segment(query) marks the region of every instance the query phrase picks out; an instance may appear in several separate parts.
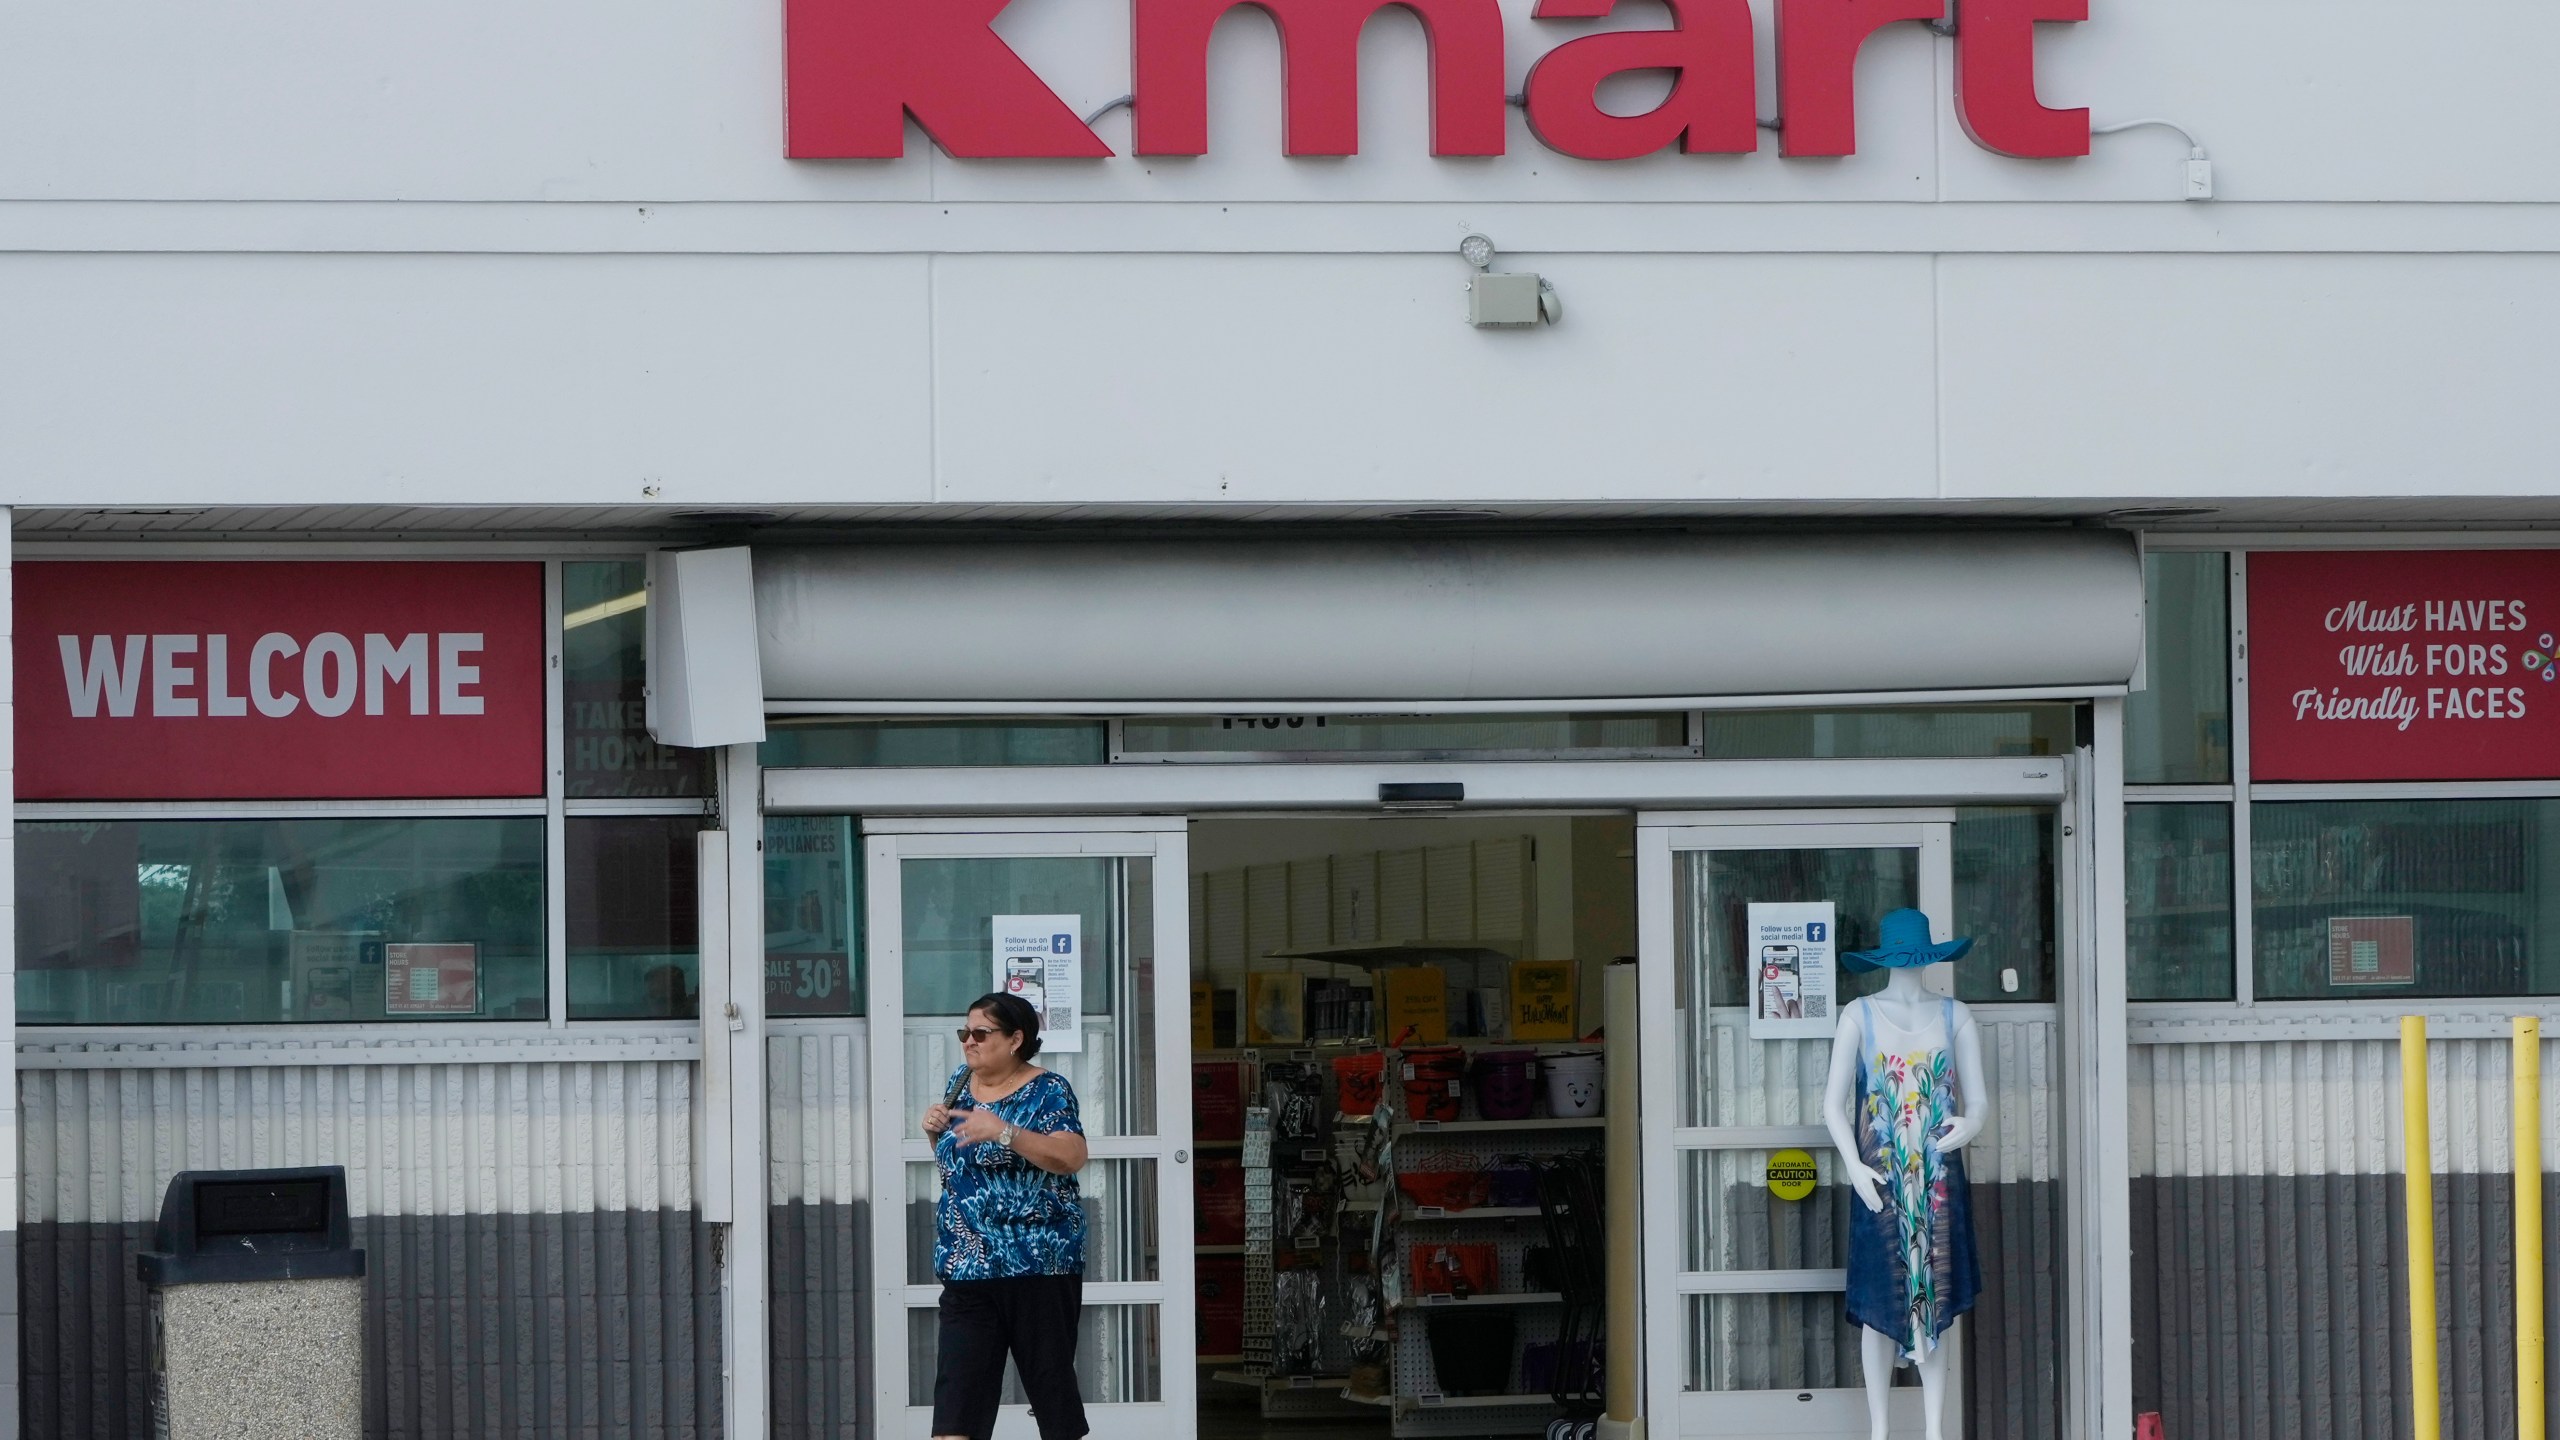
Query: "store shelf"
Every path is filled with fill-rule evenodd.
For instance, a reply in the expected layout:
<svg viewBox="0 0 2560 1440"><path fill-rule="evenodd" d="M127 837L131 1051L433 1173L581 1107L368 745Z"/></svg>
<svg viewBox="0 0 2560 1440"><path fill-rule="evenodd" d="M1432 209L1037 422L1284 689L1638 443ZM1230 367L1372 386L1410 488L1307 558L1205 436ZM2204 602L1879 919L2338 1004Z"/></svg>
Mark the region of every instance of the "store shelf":
<svg viewBox="0 0 2560 1440"><path fill-rule="evenodd" d="M1476 1307L1521 1306L1562 1303L1564 1297L1559 1292L1525 1292L1476 1295L1463 1299L1447 1295L1426 1295L1410 1296L1396 1303L1395 1308L1401 1310L1433 1310Z"/></svg>
<svg viewBox="0 0 2560 1440"><path fill-rule="evenodd" d="M1552 1395L1540 1393L1520 1395L1447 1396L1418 1395L1410 1399L1409 1408L1421 1410L1438 1409L1512 1408L1531 1406L1552 1407L1555 1403Z"/></svg>
<svg viewBox="0 0 2560 1440"><path fill-rule="evenodd" d="M1243 1355L1205 1356L1196 1357L1195 1363L1205 1367L1242 1365L1244 1359Z"/></svg>
<svg viewBox="0 0 2560 1440"><path fill-rule="evenodd" d="M1449 1210L1428 1206L1412 1206L1405 1211L1402 1218L1408 1221L1446 1221L1511 1220L1535 1218L1544 1214L1538 1207L1478 1207L1470 1209Z"/></svg>
<svg viewBox="0 0 2560 1440"><path fill-rule="evenodd" d="M1213 1256L1239 1256L1247 1253L1245 1245L1239 1244L1230 1245L1198 1245L1193 1247L1195 1254Z"/></svg>
<svg viewBox="0 0 2560 1440"><path fill-rule="evenodd" d="M1333 1389L1337 1390L1348 1384L1348 1376L1284 1376L1278 1375L1256 1376L1237 1371L1218 1371L1211 1377L1214 1381L1257 1389L1267 1393Z"/></svg>
<svg viewBox="0 0 2560 1440"><path fill-rule="evenodd" d="M1605 1116L1587 1117L1444 1121L1423 1120L1401 1121L1394 1126L1394 1134L1398 1136L1413 1134L1475 1134L1599 1128L1605 1124Z"/></svg>

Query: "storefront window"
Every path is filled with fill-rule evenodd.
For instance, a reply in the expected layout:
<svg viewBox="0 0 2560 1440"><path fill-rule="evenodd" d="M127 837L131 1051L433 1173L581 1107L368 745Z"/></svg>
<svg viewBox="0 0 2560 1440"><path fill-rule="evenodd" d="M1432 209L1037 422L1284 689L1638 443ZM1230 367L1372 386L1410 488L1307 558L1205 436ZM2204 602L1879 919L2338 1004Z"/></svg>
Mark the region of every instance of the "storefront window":
<svg viewBox="0 0 2560 1440"><path fill-rule="evenodd" d="M2264 999L2518 996L2560 994L2560 800L2379 800L2261 803L2252 806L2255 990Z"/></svg>
<svg viewBox="0 0 2560 1440"><path fill-rule="evenodd" d="M1035 766L1098 765L1107 762L1106 728L1101 723L1072 721L851 721L831 717L806 719L776 717L768 720L768 738L759 748L759 763L770 768Z"/></svg>
<svg viewBox="0 0 2560 1440"><path fill-rule="evenodd" d="M1953 933L1975 939L1974 949L1954 967L1958 998L1970 1003L2043 1003L2055 999L2056 937L2056 816L2052 810L2024 808L1964 811L1952 828Z"/></svg>
<svg viewBox="0 0 2560 1440"><path fill-rule="evenodd" d="M543 821L530 817L456 817L28 821L17 823L18 1013L22 1024L140 1024L541 1019L545 1016Z"/></svg>
<svg viewBox="0 0 2560 1440"><path fill-rule="evenodd" d="M2230 781L2231 717L2230 711L2227 555L2219 552L2171 552L2146 555L2146 688L2129 696L2126 703L2126 781L2131 784L2216 784Z"/></svg>
<svg viewBox="0 0 2560 1440"><path fill-rule="evenodd" d="M1850 711L1761 711L1707 712L1704 717L1704 754L1712 759L1949 758L2060 755L2073 750L2073 707L2065 704L1972 707L1886 708Z"/></svg>
<svg viewBox="0 0 2560 1440"><path fill-rule="evenodd" d="M1690 755L1687 714L1680 712L1614 714L1205 716L1132 719L1121 726L1121 757L1125 760L1170 759L1200 756L1299 755L1380 755L1427 759L1459 754L1474 758L1508 754L1534 756L1569 752L1583 757L1676 756Z"/></svg>
<svg viewBox="0 0 2560 1440"><path fill-rule="evenodd" d="M699 880L696 837L705 824L699 816L588 816L569 818L565 834L569 1010L570 1019L690 1018L698 1014Z"/></svg>
<svg viewBox="0 0 2560 1440"><path fill-rule="evenodd" d="M563 632L566 796L571 797L695 797L709 793L708 762L705 753L659 746L649 735L644 719L646 566L637 560L571 561L561 565Z"/></svg>
<svg viewBox="0 0 2560 1440"><path fill-rule="evenodd" d="M856 824L849 816L768 816L764 822L765 1002L770 1017L864 1015L862 909L863 864Z"/></svg>
<svg viewBox="0 0 2560 1440"><path fill-rule="evenodd" d="M2126 896L2129 997L2134 1000L2229 1000L2235 995L2231 812L2226 804L2136 804L2126 806Z"/></svg>

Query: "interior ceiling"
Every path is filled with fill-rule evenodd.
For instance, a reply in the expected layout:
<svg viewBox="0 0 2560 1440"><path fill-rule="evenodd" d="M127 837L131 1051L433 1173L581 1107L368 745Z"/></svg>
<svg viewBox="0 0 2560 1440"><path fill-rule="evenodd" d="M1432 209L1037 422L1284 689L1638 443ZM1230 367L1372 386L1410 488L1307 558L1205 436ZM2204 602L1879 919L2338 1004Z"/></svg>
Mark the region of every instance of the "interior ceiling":
<svg viewBox="0 0 2560 1440"><path fill-rule="evenodd" d="M734 511L642 506L441 506L373 505L233 507L25 508L13 512L19 540L242 539L424 539L689 540L710 537L803 541L959 530L1195 529L1213 527L1388 525L1419 530L1911 523L2110 523L2153 530L2560 527L2560 495L2531 497L2278 498L2188 501L2154 498L2052 500L1681 503L1535 503L1450 506L1311 504L794 506Z"/></svg>

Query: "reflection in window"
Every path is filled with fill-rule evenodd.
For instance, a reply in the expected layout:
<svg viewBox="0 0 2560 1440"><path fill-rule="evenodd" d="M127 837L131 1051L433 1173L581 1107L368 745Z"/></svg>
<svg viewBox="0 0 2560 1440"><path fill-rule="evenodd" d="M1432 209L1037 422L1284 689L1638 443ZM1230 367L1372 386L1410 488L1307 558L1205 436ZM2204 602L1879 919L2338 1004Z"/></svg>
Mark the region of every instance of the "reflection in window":
<svg viewBox="0 0 2560 1440"><path fill-rule="evenodd" d="M1704 717L1704 755L1716 759L1899 758L1955 758L2061 755L2073 749L2074 711L2069 704L1867 709L1852 711L1755 711L1707 712Z"/></svg>
<svg viewBox="0 0 2560 1440"><path fill-rule="evenodd" d="M699 925L697 835L705 825L701 817L607 816L568 818L565 836L569 1007L570 1019L691 1018L698 1013Z"/></svg>
<svg viewBox="0 0 2560 1440"><path fill-rule="evenodd" d="M1961 811L1952 829L1953 934L1974 938L1974 949L1953 968L1957 998L1973 1004L2047 1002L2055 999L2057 870L2056 866L2057 822L2054 810L2021 808Z"/></svg>
<svg viewBox="0 0 2560 1440"><path fill-rule="evenodd" d="M862 857L852 817L772 815L764 821L765 1005L770 1016L843 1016L864 1014L861 914Z"/></svg>
<svg viewBox="0 0 2560 1440"><path fill-rule="evenodd" d="M2231 739L2226 555L2218 552L2171 552L2146 555L2146 688L2129 696L2125 706L2126 781L2133 784L2223 783L2229 781Z"/></svg>
<svg viewBox="0 0 2560 1440"><path fill-rule="evenodd" d="M2560 808L2555 800L2362 801L2257 803L2252 807L2255 991L2260 998L2381 998L2541 995L2560 993Z"/></svg>
<svg viewBox="0 0 2560 1440"><path fill-rule="evenodd" d="M957 767L1099 765L1107 760L1106 728L1097 722L1019 720L861 721L824 717L773 717L768 720L768 738L759 747L760 764L773 768L894 767L922 766Z"/></svg>
<svg viewBox="0 0 2560 1440"><path fill-rule="evenodd" d="M659 746L649 735L644 720L646 566L637 560L567 562L562 565L566 795L570 797L692 797L709 793L706 752Z"/></svg>
<svg viewBox="0 0 2560 1440"><path fill-rule="evenodd" d="M1127 720L1122 727L1122 754L1137 758L1186 755L1317 754L1392 754L1428 758L1445 755L1576 753L1607 756L1688 754L1687 714L1679 712L1615 714L1405 715L1162 717Z"/></svg>
<svg viewBox="0 0 2560 1440"><path fill-rule="evenodd" d="M2126 806L2126 891L2129 997L2135 1000L2228 1000L2235 995L2231 814L2228 805L2218 804L2138 804Z"/></svg>
<svg viewBox="0 0 2560 1440"><path fill-rule="evenodd" d="M544 1018L543 821L527 818L286 819L158 821L30 821L17 824L18 1019L28 1025L412 1021Z"/></svg>

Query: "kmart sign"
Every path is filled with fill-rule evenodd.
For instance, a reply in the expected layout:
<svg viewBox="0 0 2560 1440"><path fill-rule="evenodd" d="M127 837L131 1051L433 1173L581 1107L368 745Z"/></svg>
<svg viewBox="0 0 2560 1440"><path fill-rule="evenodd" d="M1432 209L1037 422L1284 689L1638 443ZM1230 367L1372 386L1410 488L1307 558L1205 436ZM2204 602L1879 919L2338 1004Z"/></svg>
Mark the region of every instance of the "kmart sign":
<svg viewBox="0 0 2560 1440"><path fill-rule="evenodd" d="M909 116L950 155L973 158L1105 158L1115 153L992 28L1010 0L788 0L788 153L795 158L890 158L902 155ZM1507 148L1506 40L1499 0L1133 0L1134 153L1151 156L1206 155L1210 37L1222 16L1243 5L1269 13L1283 50L1286 153L1333 157L1358 151L1359 35L1377 11L1402 7L1419 19L1428 37L1433 155L1496 156ZM1961 0L1873 0L1775 0L1780 151L1783 156L1839 156L1855 153L1855 61L1866 39L1889 24L1923 22L1954 33L1953 108L1975 143L2005 155L2050 159L2089 153L2089 111L2045 108L2035 92L2035 25L2086 20L2088 0ZM1583 160L1621 160L1673 148L1692 153L1748 153L1759 148L1754 20L1748 0L1665 0L1672 27L1581 35L1544 52L1531 64L1520 102L1540 143ZM1611 114L1597 98L1604 81L1629 72L1667 73L1674 81L1664 101L1640 115ZM1534 20L1584 21L1609 17L1616 0L1537 0Z"/></svg>

